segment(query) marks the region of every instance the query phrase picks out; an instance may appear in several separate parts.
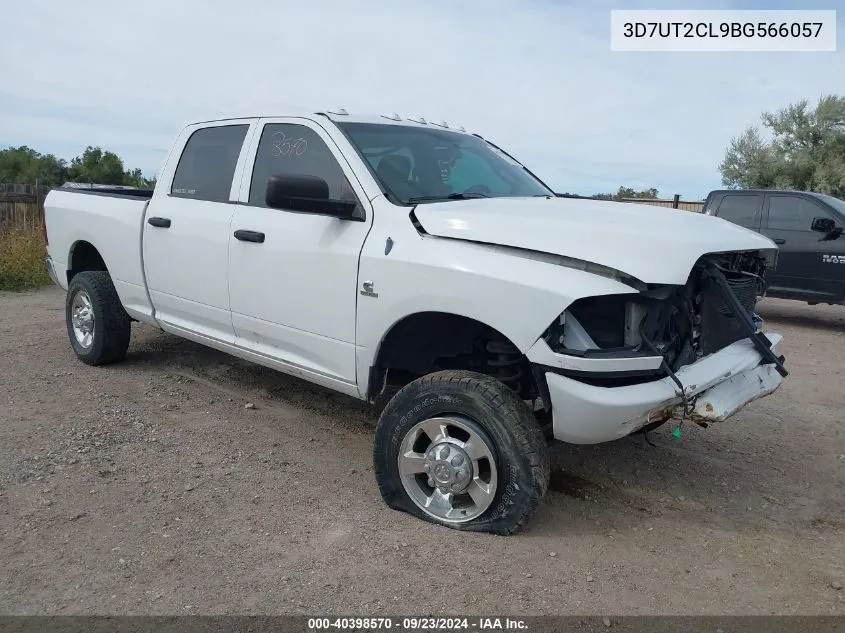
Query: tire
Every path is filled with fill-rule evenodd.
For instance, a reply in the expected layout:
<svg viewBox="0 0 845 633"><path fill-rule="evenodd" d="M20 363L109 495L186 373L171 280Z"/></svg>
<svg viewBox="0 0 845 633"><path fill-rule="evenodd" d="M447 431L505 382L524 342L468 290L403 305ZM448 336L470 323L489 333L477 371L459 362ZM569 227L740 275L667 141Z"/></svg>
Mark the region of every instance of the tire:
<svg viewBox="0 0 845 633"><path fill-rule="evenodd" d="M547 491L549 480L549 465L545 438L531 411L513 390L491 377L470 371L441 371L420 378L403 387L386 406L378 421L373 454L374 470L382 498L389 507L449 528L506 535L519 531L533 515ZM433 502L425 511L425 495L442 502L442 491L458 490L447 503L439 506Z"/></svg>
<svg viewBox="0 0 845 633"><path fill-rule="evenodd" d="M125 358L129 343L131 331L131 320L122 305L108 273L104 271L85 271L75 275L70 282L66 298L66 322L68 334L72 347L78 359L89 365L102 365L115 362ZM75 312L77 316L76 322L74 318Z"/></svg>

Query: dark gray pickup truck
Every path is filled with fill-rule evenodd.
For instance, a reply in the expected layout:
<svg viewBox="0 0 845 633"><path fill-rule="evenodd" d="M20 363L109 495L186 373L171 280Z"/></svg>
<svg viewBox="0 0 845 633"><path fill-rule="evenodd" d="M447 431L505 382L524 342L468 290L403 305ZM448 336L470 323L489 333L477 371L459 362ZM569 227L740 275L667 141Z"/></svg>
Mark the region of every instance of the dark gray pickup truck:
<svg viewBox="0 0 845 633"><path fill-rule="evenodd" d="M778 245L779 253L776 267L765 274L766 295L771 297L798 300L811 303L845 304L845 239L842 235L845 224L845 200L818 193L784 190L714 190L706 197L703 213L713 215L753 230L771 239Z"/></svg>

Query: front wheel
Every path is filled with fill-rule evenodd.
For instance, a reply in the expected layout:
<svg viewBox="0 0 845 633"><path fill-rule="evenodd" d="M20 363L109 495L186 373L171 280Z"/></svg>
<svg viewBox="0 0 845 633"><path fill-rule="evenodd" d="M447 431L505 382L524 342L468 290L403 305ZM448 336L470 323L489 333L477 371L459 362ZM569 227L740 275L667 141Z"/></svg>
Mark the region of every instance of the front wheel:
<svg viewBox="0 0 845 633"><path fill-rule="evenodd" d="M129 345L131 329L131 320L122 305L108 273L104 271L87 271L76 274L69 284L66 300L66 319L68 335L74 351L81 361L90 365L102 365L120 360L125 357Z"/></svg>
<svg viewBox="0 0 845 633"><path fill-rule="evenodd" d="M381 415L377 426L374 450L374 469L382 497L390 507L451 528L510 535L523 527L534 513L549 486L549 468L545 438L533 414L515 392L494 378L469 371L442 371L425 376L407 385L394 396Z"/></svg>

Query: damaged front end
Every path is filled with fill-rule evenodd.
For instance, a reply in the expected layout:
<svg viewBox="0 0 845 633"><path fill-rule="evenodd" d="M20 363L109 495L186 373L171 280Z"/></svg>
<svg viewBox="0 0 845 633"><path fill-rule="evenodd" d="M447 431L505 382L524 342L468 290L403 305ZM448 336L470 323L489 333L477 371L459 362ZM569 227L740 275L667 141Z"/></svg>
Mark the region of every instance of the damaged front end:
<svg viewBox="0 0 845 633"><path fill-rule="evenodd" d="M781 381L767 378L770 369L785 377L784 359L772 350L772 340L762 333L762 320L754 310L764 292L763 275L767 265L765 255L756 252L705 255L697 261L684 285L643 286L639 292L583 298L574 302L545 332L543 338L550 351L568 361L544 369L592 387L607 388L630 387L665 379L671 380L677 397L662 409L648 411L645 428L652 428L671 418L688 419L702 425L728 417L757 395L745 393L757 389L757 394L764 395L774 390ZM679 374L692 374L682 370L745 339L749 340L762 359L759 364L769 366L765 372L752 378L762 383L750 388L744 381L752 380L750 376L722 375L705 394L701 384L685 384ZM711 395L726 394L710 402Z"/></svg>

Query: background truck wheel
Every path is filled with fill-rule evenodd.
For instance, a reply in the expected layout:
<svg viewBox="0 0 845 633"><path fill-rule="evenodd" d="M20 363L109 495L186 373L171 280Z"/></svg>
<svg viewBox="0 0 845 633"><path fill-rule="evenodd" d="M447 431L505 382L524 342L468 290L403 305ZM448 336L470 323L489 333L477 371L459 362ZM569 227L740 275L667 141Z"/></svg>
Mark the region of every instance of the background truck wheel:
<svg viewBox="0 0 845 633"><path fill-rule="evenodd" d="M514 391L491 377L468 371L442 371L419 378L399 391L384 409L377 426L374 449L374 469L382 497L391 508L406 512L425 520L458 529L504 534L517 532L532 516L548 488L549 466L544 436L534 416Z"/></svg>
<svg viewBox="0 0 845 633"><path fill-rule="evenodd" d="M102 365L123 359L128 348L131 330L131 320L122 305L108 273L103 271L88 271L75 274L69 285L66 300L66 321L69 338L74 351L81 361L90 365Z"/></svg>

